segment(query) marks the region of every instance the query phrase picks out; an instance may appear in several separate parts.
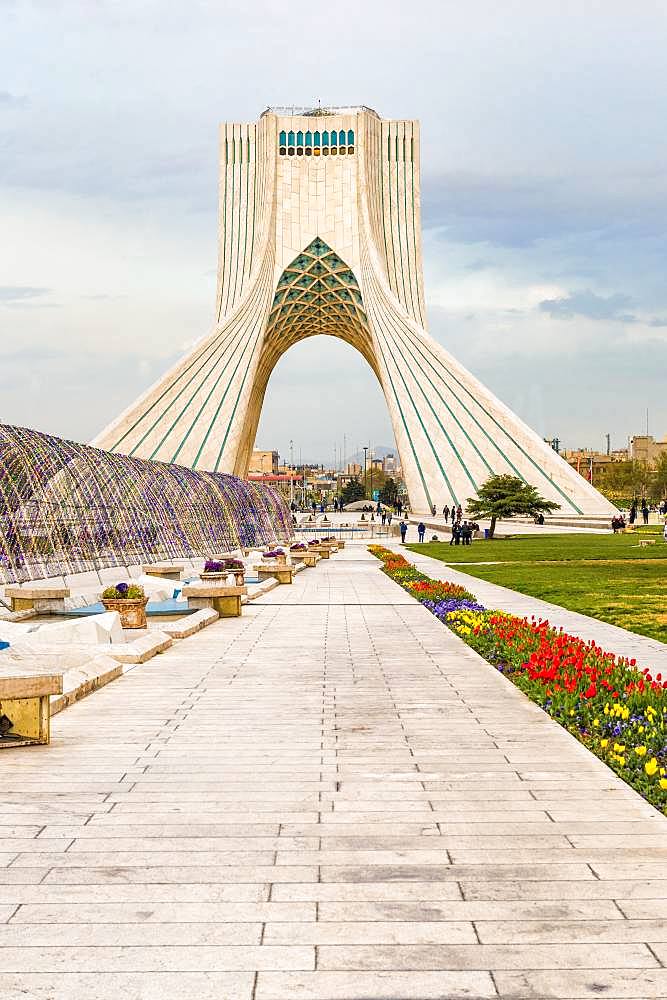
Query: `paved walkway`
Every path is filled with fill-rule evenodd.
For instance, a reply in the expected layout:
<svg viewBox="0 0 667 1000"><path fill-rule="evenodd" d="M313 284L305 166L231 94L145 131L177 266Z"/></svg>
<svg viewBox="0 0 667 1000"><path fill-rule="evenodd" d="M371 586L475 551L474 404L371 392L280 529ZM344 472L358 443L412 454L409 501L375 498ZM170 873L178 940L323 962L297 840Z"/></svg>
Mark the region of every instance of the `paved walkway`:
<svg viewBox="0 0 667 1000"><path fill-rule="evenodd" d="M485 607L507 611L522 617L534 616L548 619L555 627L561 627L567 632L587 640L593 640L604 649L637 661L640 665L654 668L654 672L667 673L667 645L657 640L633 633L625 629L497 585L467 574L434 558L404 549L399 542L382 543L402 553L424 573L433 577L463 584L475 595Z"/></svg>
<svg viewBox="0 0 667 1000"><path fill-rule="evenodd" d="M3 753L0 763L0 995L3 1000L440 1000L667 997L667 822L385 576L362 548L352 548L246 609L242 619L218 623L57 716L53 747Z"/></svg>

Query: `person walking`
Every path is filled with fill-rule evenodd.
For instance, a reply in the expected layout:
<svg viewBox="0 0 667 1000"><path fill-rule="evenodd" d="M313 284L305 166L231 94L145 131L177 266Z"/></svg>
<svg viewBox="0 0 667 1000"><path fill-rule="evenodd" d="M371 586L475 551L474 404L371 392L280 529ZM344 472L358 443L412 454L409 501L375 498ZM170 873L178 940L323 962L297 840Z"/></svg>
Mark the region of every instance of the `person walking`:
<svg viewBox="0 0 667 1000"><path fill-rule="evenodd" d="M460 528L458 523L454 523L452 526L450 542L449 545L460 545Z"/></svg>
<svg viewBox="0 0 667 1000"><path fill-rule="evenodd" d="M445 520L445 522L447 522L449 518L449 509L448 505L445 505L442 512Z"/></svg>
<svg viewBox="0 0 667 1000"><path fill-rule="evenodd" d="M632 526L634 524L637 516L637 502L634 498L630 507L629 518L629 522Z"/></svg>
<svg viewBox="0 0 667 1000"><path fill-rule="evenodd" d="M387 516L385 511L383 509L381 516L381 522L384 527L385 525Z"/></svg>
<svg viewBox="0 0 667 1000"><path fill-rule="evenodd" d="M404 545L408 528L407 523L402 520L401 521L399 526L401 535L401 541Z"/></svg>
<svg viewBox="0 0 667 1000"><path fill-rule="evenodd" d="M387 522L388 526L391 526L393 514L390 510L387 515Z"/></svg>
<svg viewBox="0 0 667 1000"><path fill-rule="evenodd" d="M642 504L641 508L643 520L644 525L648 525L649 521L649 509L645 498L642 499Z"/></svg>
<svg viewBox="0 0 667 1000"><path fill-rule="evenodd" d="M418 540L420 544L424 542L424 539L426 528L425 524L422 522L420 522L417 529L418 531Z"/></svg>
<svg viewBox="0 0 667 1000"><path fill-rule="evenodd" d="M666 517L663 529L663 539L666 543L667 541L667 519Z"/></svg>

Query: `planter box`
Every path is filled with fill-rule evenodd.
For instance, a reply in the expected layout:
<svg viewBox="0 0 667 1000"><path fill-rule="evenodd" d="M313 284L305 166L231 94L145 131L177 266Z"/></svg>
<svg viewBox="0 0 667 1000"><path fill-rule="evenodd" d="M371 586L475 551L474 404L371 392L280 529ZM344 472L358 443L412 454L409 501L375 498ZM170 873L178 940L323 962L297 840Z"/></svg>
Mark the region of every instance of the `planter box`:
<svg viewBox="0 0 667 1000"><path fill-rule="evenodd" d="M106 611L115 611L119 613L121 626L128 629L138 629L147 627L146 606L148 602L148 597L133 599L102 599L102 603Z"/></svg>
<svg viewBox="0 0 667 1000"><path fill-rule="evenodd" d="M202 581L226 581L229 575L234 575L235 586L243 587L245 583L245 569L234 570L236 569L230 569L220 573L215 573L203 572L199 574Z"/></svg>

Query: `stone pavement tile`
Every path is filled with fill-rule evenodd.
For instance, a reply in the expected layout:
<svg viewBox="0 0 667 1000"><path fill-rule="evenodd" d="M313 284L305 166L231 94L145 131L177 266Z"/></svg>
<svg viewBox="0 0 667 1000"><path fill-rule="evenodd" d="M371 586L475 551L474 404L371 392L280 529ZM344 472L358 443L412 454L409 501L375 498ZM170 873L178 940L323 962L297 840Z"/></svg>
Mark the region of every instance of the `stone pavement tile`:
<svg viewBox="0 0 667 1000"><path fill-rule="evenodd" d="M397 838L405 837L419 839L441 835L437 823L401 822L345 824L337 824L333 827L325 823L309 824L282 823L280 827L280 837L301 836L308 837L322 835L322 841L334 839L341 842L349 838L376 837L386 836ZM545 813L544 822L551 823Z"/></svg>
<svg viewBox="0 0 667 1000"><path fill-rule="evenodd" d="M463 972L352 972L318 972L311 973L259 973L253 1000L353 1000L444 1000L479 1000L498 996L492 978L487 971Z"/></svg>
<svg viewBox="0 0 667 1000"><path fill-rule="evenodd" d="M258 837L249 833L244 837L227 837L222 825L212 827L195 825L189 826L163 827L163 836L159 827L151 828L153 832L143 832L145 828L119 826L100 831L85 827L85 832L70 841L69 854L84 853L102 853L116 851L137 853L172 852L206 852L230 856L231 861L242 863L244 858L266 864L277 851L295 858L294 864L318 863L305 860L311 854L317 852L320 838Z"/></svg>
<svg viewBox="0 0 667 1000"><path fill-rule="evenodd" d="M667 997L667 969L625 970L613 967L607 970L594 967L585 970L507 971L494 971L494 977L500 997L504 1000L567 1000L602 996L611 1000L650 1000Z"/></svg>
<svg viewBox="0 0 667 1000"><path fill-rule="evenodd" d="M569 944L565 948L561 944L463 945L396 945L318 946L318 970L385 970L389 969L412 970L456 970L485 968L494 971L502 969L528 969L623 968L642 969L658 967L658 961L645 944L630 943L609 945L597 943L594 949L588 944Z"/></svg>
<svg viewBox="0 0 667 1000"><path fill-rule="evenodd" d="M307 924L274 923L266 926L262 944L357 945L361 940L366 944L408 945L415 944L476 944L478 940L472 922L450 921L428 922L415 920L402 922L396 921L384 922L380 921L366 922L349 920L342 922L315 922Z"/></svg>
<svg viewBox="0 0 667 1000"><path fill-rule="evenodd" d="M318 881L318 869L305 867L291 868L285 866L277 867L197 866L196 858L192 858L193 863L187 867L163 867L119 866L99 867L53 867L44 878L45 883L80 885L84 884L155 883L183 882L190 883L279 883Z"/></svg>
<svg viewBox="0 0 667 1000"><path fill-rule="evenodd" d="M352 882L309 883L272 885L271 900L282 901L370 901L395 900L461 900L461 893L457 881L444 882L440 881L415 883L402 881L398 882Z"/></svg>
<svg viewBox="0 0 667 1000"><path fill-rule="evenodd" d="M72 842L72 838L60 836L50 839L46 845L36 838L18 838L8 839L4 841L0 840L0 865L3 864L2 858L11 857L11 854L7 855L7 851L12 851L15 858L18 855L24 855L41 852L46 848L55 852L65 852Z"/></svg>
<svg viewBox="0 0 667 1000"><path fill-rule="evenodd" d="M27 824L25 825L6 825L0 826L0 847L5 846L5 840L24 839L35 837L39 834L42 829L42 824L32 826ZM63 834L56 834L56 836L63 836Z"/></svg>
<svg viewBox="0 0 667 1000"><path fill-rule="evenodd" d="M322 882L392 882L466 880L477 878L490 881L505 879L509 881L533 879L537 881L582 879L593 880L595 876L586 864L560 864L553 866L549 864L520 865L484 864L477 862L476 864L443 866L413 865L343 867L321 866L320 873ZM281 871L282 867L277 867L275 871Z"/></svg>
<svg viewBox="0 0 667 1000"><path fill-rule="evenodd" d="M614 924L627 923L612 900L541 901L537 900L496 902L485 900L417 900L410 902L335 902L321 901L318 908L318 920L339 922L348 921L461 921L490 922L521 921L538 923L548 921L607 921Z"/></svg>
<svg viewBox="0 0 667 1000"><path fill-rule="evenodd" d="M611 899L658 900L667 898L667 874L663 867L662 878L650 880L612 880L606 881L594 880L556 881L548 878L543 881L484 881L462 880L459 884L464 898L470 900L531 900Z"/></svg>
<svg viewBox="0 0 667 1000"><path fill-rule="evenodd" d="M71 850L65 853L48 852L40 853L35 852L23 853L15 858L14 867L51 867L59 869L97 867L146 867L150 866L179 867L209 865L219 868L229 866L241 871L245 868L272 865L274 858L274 851L256 852L210 851L193 848L179 851L166 849L162 851L160 840L156 839L155 848L136 851L120 850L122 849L94 852L94 841L82 843L79 850ZM47 847L45 842L41 847Z"/></svg>
<svg viewBox="0 0 667 1000"><path fill-rule="evenodd" d="M217 923L258 923L279 921L293 924L316 920L315 904L310 903L248 902L203 902L189 903L181 901L177 903L166 903L152 902L150 907L134 905L130 903L83 903L22 905L13 917L12 924L26 923L32 925L46 923L59 925L78 923L89 924L108 923L113 924L136 923L178 923L182 924L194 922Z"/></svg>
<svg viewBox="0 0 667 1000"><path fill-rule="evenodd" d="M127 946L113 947L12 947L0 948L0 973L39 972L158 972L162 971L183 972L209 971L296 970L313 970L315 962L315 949L307 946L179 946L174 945L167 947L156 946L140 947Z"/></svg>
<svg viewBox="0 0 667 1000"><path fill-rule="evenodd" d="M616 904L627 919L660 919L667 922L667 882L663 882L664 893L661 897L651 898L626 898L619 894L616 898Z"/></svg>
<svg viewBox="0 0 667 1000"><path fill-rule="evenodd" d="M175 980L173 972L159 972L141 973L128 972L124 973L87 974L67 973L17 974L3 974L2 989L2 1000L120 1000L164 1000L174 992ZM251 973L178 972L178 1000L252 1000L255 975Z"/></svg>
<svg viewBox="0 0 667 1000"><path fill-rule="evenodd" d="M608 919L603 921L578 919L573 921L563 920L552 921L528 920L516 920L511 918L505 921L494 921L483 918L475 922L475 927L482 944L543 943L549 944L594 943L648 943L654 945L659 941L667 950L667 921L642 919L617 921ZM657 945L652 949L659 959L664 962Z"/></svg>
<svg viewBox="0 0 667 1000"><path fill-rule="evenodd" d="M267 902L272 888L269 884L238 883L230 884L208 883L133 883L121 882L117 884L53 884L25 885L1 888L3 900L14 905L32 905L59 906L72 903L93 905L97 903L124 904L190 903Z"/></svg>
<svg viewBox="0 0 667 1000"><path fill-rule="evenodd" d="M41 883L44 878L49 874L49 868L23 868L17 869L0 867L0 898L4 899L4 887L15 885L35 885Z"/></svg>
<svg viewBox="0 0 667 1000"><path fill-rule="evenodd" d="M105 948L199 947L259 946L262 940L262 924L226 922L208 923L202 921L195 923L103 923L89 924L83 923L45 924L0 924L0 968L4 949L24 947L29 938L30 948L60 949Z"/></svg>

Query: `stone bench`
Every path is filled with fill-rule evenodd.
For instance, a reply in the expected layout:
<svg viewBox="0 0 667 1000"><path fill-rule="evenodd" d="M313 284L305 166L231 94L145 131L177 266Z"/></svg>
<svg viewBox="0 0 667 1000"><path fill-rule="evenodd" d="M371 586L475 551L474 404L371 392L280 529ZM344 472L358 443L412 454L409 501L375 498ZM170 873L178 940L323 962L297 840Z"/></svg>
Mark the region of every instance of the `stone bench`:
<svg viewBox="0 0 667 1000"><path fill-rule="evenodd" d="M174 581L180 581L182 576L183 566L177 564L158 563L154 564L142 565L142 571L144 574L158 577Z"/></svg>
<svg viewBox="0 0 667 1000"><path fill-rule="evenodd" d="M655 539L640 539L639 541L639 545L640 547L644 547L652 545L655 545L656 543Z"/></svg>
<svg viewBox="0 0 667 1000"><path fill-rule="evenodd" d="M290 554L293 563L302 564L307 567L314 567L320 558L318 554L309 550L302 550L298 551L292 551Z"/></svg>
<svg viewBox="0 0 667 1000"><path fill-rule="evenodd" d="M220 617L237 617L241 615L241 597L247 594L247 586L229 586L210 583L193 583L184 585L182 592L182 596L187 599L190 607L198 609L203 608L212 608L217 611Z"/></svg>
<svg viewBox="0 0 667 1000"><path fill-rule="evenodd" d="M14 675L0 669L0 749L17 747L25 745L46 744L50 743L50 696L62 694L63 682L62 674L36 674Z"/></svg>
<svg viewBox="0 0 667 1000"><path fill-rule="evenodd" d="M254 566L260 582L269 578L273 578L277 580L279 584L292 584L294 567L282 562L267 563L269 562Z"/></svg>
<svg viewBox="0 0 667 1000"><path fill-rule="evenodd" d="M34 610L39 612L52 613L65 610L65 600L70 597L70 591L68 587L55 586L45 587L7 586L5 590L5 596L11 600L12 611Z"/></svg>

